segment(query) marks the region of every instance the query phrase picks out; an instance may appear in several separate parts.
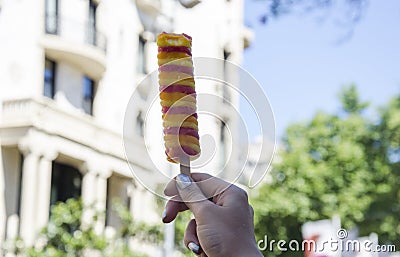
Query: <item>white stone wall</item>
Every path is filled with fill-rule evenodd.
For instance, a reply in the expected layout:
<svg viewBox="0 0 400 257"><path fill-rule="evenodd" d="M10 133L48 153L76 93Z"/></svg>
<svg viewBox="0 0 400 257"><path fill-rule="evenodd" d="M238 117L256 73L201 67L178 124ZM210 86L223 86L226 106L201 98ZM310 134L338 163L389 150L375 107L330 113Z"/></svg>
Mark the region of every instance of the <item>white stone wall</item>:
<svg viewBox="0 0 400 257"><path fill-rule="evenodd" d="M75 0L60 0L59 3L59 8L60 26L59 28L61 36L66 38L70 41L80 43L85 41L85 35L86 31L85 31L88 21L88 17L89 9L87 1Z"/></svg>
<svg viewBox="0 0 400 257"><path fill-rule="evenodd" d="M1 12L0 31L0 94L0 98L20 97L29 96L38 96L42 94L43 76L43 67L42 62L43 50L37 42L43 30L42 19L43 21L43 7L44 1L4 1Z"/></svg>
<svg viewBox="0 0 400 257"><path fill-rule="evenodd" d="M143 29L138 17L136 9L132 2L127 0L103 0L98 8L98 26L99 30L103 31L107 38L107 69L98 88L95 103L95 107L96 119L104 126L120 133L122 133L123 120L126 106L140 76L136 72L136 59L138 44L138 35Z"/></svg>
<svg viewBox="0 0 400 257"><path fill-rule="evenodd" d="M56 85L55 94L54 98L60 105L66 108L76 108L81 109L82 104L83 100L83 78L84 74L80 71L72 66L62 62L57 62L56 67L55 83Z"/></svg>

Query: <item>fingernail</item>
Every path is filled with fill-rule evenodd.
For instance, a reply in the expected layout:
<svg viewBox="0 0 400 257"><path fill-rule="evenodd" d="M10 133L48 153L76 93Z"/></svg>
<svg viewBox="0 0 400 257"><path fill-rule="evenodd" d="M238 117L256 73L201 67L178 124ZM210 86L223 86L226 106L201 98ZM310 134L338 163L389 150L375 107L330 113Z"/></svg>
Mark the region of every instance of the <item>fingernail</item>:
<svg viewBox="0 0 400 257"><path fill-rule="evenodd" d="M188 247L193 253L198 254L199 254L200 250L200 246L197 244L193 242L190 242L188 245Z"/></svg>
<svg viewBox="0 0 400 257"><path fill-rule="evenodd" d="M162 220L164 220L166 216L166 209L164 209L162 215Z"/></svg>
<svg viewBox="0 0 400 257"><path fill-rule="evenodd" d="M179 174L176 179L177 183L178 186L181 190L186 188L191 185L192 181L191 181L190 177L184 174Z"/></svg>

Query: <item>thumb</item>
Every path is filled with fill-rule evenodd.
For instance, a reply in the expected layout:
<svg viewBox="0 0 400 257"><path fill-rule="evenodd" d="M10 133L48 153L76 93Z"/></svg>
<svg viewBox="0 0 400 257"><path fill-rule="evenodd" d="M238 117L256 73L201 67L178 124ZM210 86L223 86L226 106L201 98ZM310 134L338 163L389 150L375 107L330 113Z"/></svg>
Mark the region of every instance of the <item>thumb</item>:
<svg viewBox="0 0 400 257"><path fill-rule="evenodd" d="M183 201L192 211L195 216L199 213L200 209L209 206L213 204L204 196L204 195L200 188L197 185L188 175L184 174L179 174L176 178L176 186L180 196Z"/></svg>

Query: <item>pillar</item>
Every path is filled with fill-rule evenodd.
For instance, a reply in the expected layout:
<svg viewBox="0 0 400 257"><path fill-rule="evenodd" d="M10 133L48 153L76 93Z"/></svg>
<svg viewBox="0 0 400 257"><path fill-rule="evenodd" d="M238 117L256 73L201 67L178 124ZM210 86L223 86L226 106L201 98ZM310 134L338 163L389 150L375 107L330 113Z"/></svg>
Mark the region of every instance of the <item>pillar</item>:
<svg viewBox="0 0 400 257"><path fill-rule="evenodd" d="M98 221L94 224L96 232L100 233L103 231L105 224L105 215L107 195L107 178L111 175L111 171L96 162L92 161L91 163L90 161L81 167L84 174L82 188L82 198L84 206L89 207L83 214L83 223L90 224L93 220L94 210L100 214L105 214L98 217Z"/></svg>
<svg viewBox="0 0 400 257"><path fill-rule="evenodd" d="M93 222L94 208L96 192L96 176L95 172L91 169L90 168L87 163L84 163L81 167L80 169L83 174L82 185L82 202L84 209L82 216L82 221L83 225L87 225L92 223Z"/></svg>
<svg viewBox="0 0 400 257"><path fill-rule="evenodd" d="M81 168L81 171L84 175L82 181L82 200L84 205L86 206L93 205L95 201L96 191L96 174L94 170L92 169L85 163Z"/></svg>
<svg viewBox="0 0 400 257"><path fill-rule="evenodd" d="M43 155L39 160L38 179L37 183L38 187L37 192L37 207L36 228L36 232L39 232L47 225L49 218L51 190L52 163L52 162L57 156L57 152L50 152Z"/></svg>
<svg viewBox="0 0 400 257"><path fill-rule="evenodd" d="M100 172L97 178L96 206L96 210L100 213L105 214L101 216L100 216L98 221L95 225L96 232L100 233L104 230L105 224L106 207L107 195L107 180L108 178L111 174L111 172Z"/></svg>
<svg viewBox="0 0 400 257"><path fill-rule="evenodd" d="M2 152L1 143L0 145L0 245L2 245L4 240L5 240L5 235L6 231L5 230L6 226L6 222L7 214L6 216L5 189L5 184L4 177L5 177L4 173L2 159L2 155L1 157ZM0 257L2 253L2 252L1 248L0 251Z"/></svg>
<svg viewBox="0 0 400 257"><path fill-rule="evenodd" d="M34 243L35 235L35 229L34 225L36 222L37 202L36 201L36 189L38 162L39 158L37 153L33 152L31 149L27 149L23 151L24 157L22 171L22 183L21 194L20 217L20 235L25 242L26 246L30 246Z"/></svg>

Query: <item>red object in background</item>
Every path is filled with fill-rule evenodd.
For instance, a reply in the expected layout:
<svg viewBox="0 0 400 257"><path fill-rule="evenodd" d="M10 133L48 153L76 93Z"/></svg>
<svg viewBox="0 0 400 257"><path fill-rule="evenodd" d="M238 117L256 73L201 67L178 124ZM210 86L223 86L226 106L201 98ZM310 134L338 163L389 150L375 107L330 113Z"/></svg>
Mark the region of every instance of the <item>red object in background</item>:
<svg viewBox="0 0 400 257"><path fill-rule="evenodd" d="M305 240L304 247L305 248L304 251L305 251L304 253L305 257L314 257L314 255L315 253L313 248L311 247L317 247L317 241L320 236L321 235L313 235L309 238L303 239ZM312 244L311 246L310 241L314 242L313 246Z"/></svg>

